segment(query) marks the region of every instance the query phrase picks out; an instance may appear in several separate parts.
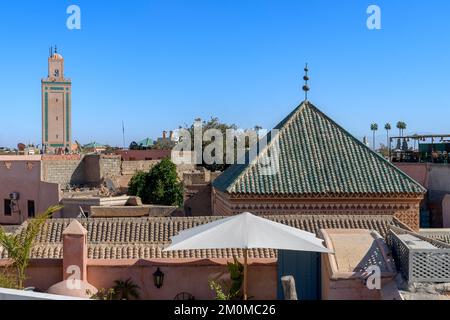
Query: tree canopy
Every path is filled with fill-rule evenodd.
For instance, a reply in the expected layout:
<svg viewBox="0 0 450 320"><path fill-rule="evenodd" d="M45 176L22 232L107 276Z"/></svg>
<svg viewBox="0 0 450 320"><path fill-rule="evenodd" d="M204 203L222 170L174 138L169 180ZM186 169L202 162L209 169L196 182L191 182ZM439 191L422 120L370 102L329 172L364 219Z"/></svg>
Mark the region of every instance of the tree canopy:
<svg viewBox="0 0 450 320"><path fill-rule="evenodd" d="M185 124L184 128L180 126L180 129L184 129L189 132L191 139L191 150L195 150L194 141L195 136L194 135L195 129L194 124L201 122L202 138L202 152L215 142L215 137L209 141L205 136L205 132L210 129L215 129L221 132L223 139L222 163L206 163L204 157L202 157L203 163L199 165L211 171L222 171L229 167L231 163L227 163L226 159L228 159L227 154L231 150L233 150L233 158L237 160L237 148L238 140L244 141L245 147L247 150L250 145L250 141L246 135L253 130L256 134L263 128L256 124L253 129L247 130L238 130L238 127L234 124L227 124L221 121L216 117L212 117L206 121L199 118L195 119L193 124L189 126ZM228 140L225 138L227 134L227 130L232 131L234 135L234 139L232 139L233 146L227 146ZM212 154L215 156L215 149Z"/></svg>
<svg viewBox="0 0 450 320"><path fill-rule="evenodd" d="M128 192L130 195L139 196L144 204L155 204L177 206L182 206L183 202L183 187L178 177L175 164L169 159L167 158L160 161L158 164L151 168L149 172L137 172L130 181Z"/></svg>

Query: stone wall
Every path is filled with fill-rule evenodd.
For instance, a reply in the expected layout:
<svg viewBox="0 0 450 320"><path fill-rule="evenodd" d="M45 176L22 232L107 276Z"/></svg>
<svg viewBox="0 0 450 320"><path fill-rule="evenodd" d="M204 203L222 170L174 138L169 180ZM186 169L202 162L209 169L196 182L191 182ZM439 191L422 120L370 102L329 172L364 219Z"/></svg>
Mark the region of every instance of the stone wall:
<svg viewBox="0 0 450 320"><path fill-rule="evenodd" d="M162 160L141 160L137 161L122 161L122 175L134 175L138 171L144 171L148 172L151 168L160 162ZM185 164L177 164L177 172L181 180L183 172L195 170L195 165Z"/></svg>
<svg viewBox="0 0 450 320"><path fill-rule="evenodd" d="M122 175L134 175L136 172L141 171L148 171L154 166L160 162L160 160L140 160L138 161L123 161L122 164Z"/></svg>
<svg viewBox="0 0 450 320"><path fill-rule="evenodd" d="M120 156L91 155L80 156L82 155L63 155L59 156L43 156L41 162L42 172L41 177L43 181L51 182L60 184L61 188L64 188L68 185L85 185L96 186L100 184L104 178L108 178L113 179L118 178L121 174L121 160Z"/></svg>
<svg viewBox="0 0 450 320"><path fill-rule="evenodd" d="M41 163L41 177L43 181L54 183L58 183L62 188L69 184L81 184L85 181L84 178L84 172L83 168L81 164L82 160L81 156L77 155L78 156L43 156Z"/></svg>
<svg viewBox="0 0 450 320"><path fill-rule="evenodd" d="M42 180L47 182L58 183L63 190L69 185L74 186L89 186L94 187L98 186L106 179L111 179L116 186L123 191L126 191L129 181L134 174L139 171L148 171L162 160L123 161L120 155L104 155L90 154L85 156L75 155L67 155L43 156L41 162L42 172L41 176ZM178 164L176 170L181 181L184 172L188 172L195 169L195 165L185 164Z"/></svg>
<svg viewBox="0 0 450 320"><path fill-rule="evenodd" d="M120 150L116 151L116 154L120 155L124 161L129 161L152 160L160 160L171 156L171 150L170 150L149 149L151 150Z"/></svg>
<svg viewBox="0 0 450 320"><path fill-rule="evenodd" d="M114 179L118 177L122 174L122 170L121 166L122 164L120 156L105 156L107 155L100 157L100 177L105 178L109 178Z"/></svg>

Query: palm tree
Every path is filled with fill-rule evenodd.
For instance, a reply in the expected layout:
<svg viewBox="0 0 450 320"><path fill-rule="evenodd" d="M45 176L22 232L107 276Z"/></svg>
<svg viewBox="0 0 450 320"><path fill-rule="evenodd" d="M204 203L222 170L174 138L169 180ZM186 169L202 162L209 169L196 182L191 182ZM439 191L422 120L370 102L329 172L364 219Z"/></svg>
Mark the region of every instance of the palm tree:
<svg viewBox="0 0 450 320"><path fill-rule="evenodd" d="M375 133L378 129L378 124L374 123L372 123L370 128L373 132L373 150L375 150Z"/></svg>
<svg viewBox="0 0 450 320"><path fill-rule="evenodd" d="M386 147L387 145L390 150L389 134L390 129L391 131L391 125L390 123L386 123L384 127L386 131L387 135L387 142Z"/></svg>
<svg viewBox="0 0 450 320"><path fill-rule="evenodd" d="M255 131L258 132L262 129L262 126L258 125L255 125L254 128Z"/></svg>
<svg viewBox="0 0 450 320"><path fill-rule="evenodd" d="M16 273L15 275L16 281L16 288L22 289L26 277L25 272L28 265L31 251L34 242L43 224L56 212L60 210L63 206L51 206L44 213L36 216L37 217L26 221L26 228L23 228L21 232L12 234L8 233L0 225L0 245L6 249L8 256L12 261L11 267L15 269Z"/></svg>
<svg viewBox="0 0 450 320"><path fill-rule="evenodd" d="M404 132L402 131L406 129L407 125L405 122L399 121L398 121L396 126L399 130L399 136L402 137Z"/></svg>
<svg viewBox="0 0 450 320"><path fill-rule="evenodd" d="M128 278L128 279L124 281L122 280L115 280L115 285L113 289L115 294L115 298L119 300L130 300L130 298L132 298L139 299L140 295L139 296L139 291L140 287L134 283L131 279L132 278Z"/></svg>

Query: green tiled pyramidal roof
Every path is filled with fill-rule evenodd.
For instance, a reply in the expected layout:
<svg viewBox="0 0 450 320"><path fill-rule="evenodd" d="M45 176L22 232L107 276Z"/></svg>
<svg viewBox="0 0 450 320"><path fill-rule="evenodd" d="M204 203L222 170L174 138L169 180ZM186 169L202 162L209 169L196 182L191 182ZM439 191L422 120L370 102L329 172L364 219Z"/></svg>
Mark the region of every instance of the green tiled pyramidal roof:
<svg viewBox="0 0 450 320"><path fill-rule="evenodd" d="M233 194L279 195L296 195L300 196L311 195L330 195L341 196L355 194L368 195L411 194L419 195L427 191L423 187L389 162L366 146L306 100L275 127L278 131L271 139L269 135L267 146L258 152L255 159L244 164L236 164L231 166L220 175L213 183L214 187L221 191ZM277 150L279 165L277 172L271 175L263 174L259 159L265 156L272 149ZM279 148L273 149L277 140Z"/></svg>

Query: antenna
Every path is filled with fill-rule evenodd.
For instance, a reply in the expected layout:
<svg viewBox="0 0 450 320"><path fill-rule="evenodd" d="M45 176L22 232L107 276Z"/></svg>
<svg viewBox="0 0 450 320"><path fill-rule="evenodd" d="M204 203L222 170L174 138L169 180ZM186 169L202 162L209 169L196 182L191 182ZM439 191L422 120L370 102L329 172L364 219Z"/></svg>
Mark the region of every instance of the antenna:
<svg viewBox="0 0 450 320"><path fill-rule="evenodd" d="M125 129L123 119L122 122L122 127L123 141L123 149L125 149Z"/></svg>
<svg viewBox="0 0 450 320"><path fill-rule="evenodd" d="M305 74L303 78L304 82L305 80L305 84L302 89L305 93L305 101L309 100L308 99L308 92L310 89L308 85L308 81L309 79L308 75L309 67L308 69L308 64L307 62L304 69L305 73Z"/></svg>

